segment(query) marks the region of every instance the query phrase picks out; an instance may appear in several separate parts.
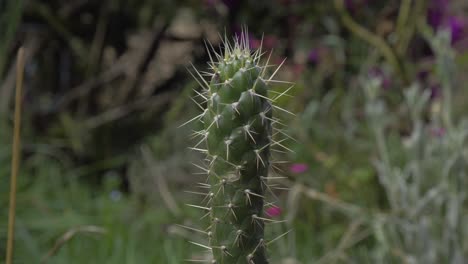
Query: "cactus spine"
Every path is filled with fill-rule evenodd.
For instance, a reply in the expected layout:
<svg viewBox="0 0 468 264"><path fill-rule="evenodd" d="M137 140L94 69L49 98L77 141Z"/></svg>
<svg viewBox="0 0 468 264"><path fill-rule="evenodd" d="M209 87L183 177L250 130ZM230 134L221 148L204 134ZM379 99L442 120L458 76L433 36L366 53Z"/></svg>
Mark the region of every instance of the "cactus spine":
<svg viewBox="0 0 468 264"><path fill-rule="evenodd" d="M267 189L266 180L270 163L270 148L273 144L272 139L273 107L272 100L268 98L269 80L265 79L266 66L260 66L261 49L254 52L250 50L245 31L240 38L236 38L232 45L225 38L223 55L214 52L210 56L211 72L205 73L211 77L210 82L206 81L199 72L197 79L205 90L198 95L206 100L204 112L193 120L201 120L204 129L195 133L203 138L195 148L207 154L207 165L204 169L208 175L208 183L203 185L210 189L205 201L209 203L201 208L208 211L211 223L208 229L209 244L213 257L211 263L224 264L263 264L268 263L265 250L266 242L264 235L265 221L270 221L263 216L264 198ZM206 149L198 148L202 143L206 143Z"/></svg>

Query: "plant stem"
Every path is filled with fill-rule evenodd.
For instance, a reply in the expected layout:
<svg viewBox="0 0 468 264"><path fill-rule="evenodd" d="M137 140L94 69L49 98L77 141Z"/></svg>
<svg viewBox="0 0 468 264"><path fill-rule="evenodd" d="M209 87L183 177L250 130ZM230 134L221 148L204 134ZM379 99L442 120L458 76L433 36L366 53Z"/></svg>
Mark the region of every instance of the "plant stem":
<svg viewBox="0 0 468 264"><path fill-rule="evenodd" d="M419 22L419 20L425 20L426 1L422 0L415 1L414 7L411 10L411 0L403 0L401 4L400 9L399 15L397 21L397 25L396 32L398 37L398 41L396 47L395 46L396 51L399 56L404 56L407 50L409 44L413 36L416 32L417 25Z"/></svg>
<svg viewBox="0 0 468 264"><path fill-rule="evenodd" d="M411 9L411 4L412 0L402 0L399 9L398 17L397 18L396 27L395 31L398 37L398 41L396 49L398 54L401 55L405 52L408 40L408 39L414 30L414 25L409 25Z"/></svg>
<svg viewBox="0 0 468 264"><path fill-rule="evenodd" d="M404 83L407 84L409 83L409 79L406 72L402 61L400 61L397 55L391 46L383 39L377 35L371 32L357 23L351 16L347 11L344 5L343 0L334 0L335 7L339 14L344 26L348 28L351 32L364 40L379 50L388 62L391 64L401 77Z"/></svg>
<svg viewBox="0 0 468 264"><path fill-rule="evenodd" d="M24 69L24 49L22 46L18 51L17 56L16 89L15 101L14 126L12 153L12 167L11 171L10 194L10 198L8 226L8 233L6 257L6 264L11 264L13 257L14 235L15 212L16 206L16 190L20 159L20 136L21 114L22 92Z"/></svg>

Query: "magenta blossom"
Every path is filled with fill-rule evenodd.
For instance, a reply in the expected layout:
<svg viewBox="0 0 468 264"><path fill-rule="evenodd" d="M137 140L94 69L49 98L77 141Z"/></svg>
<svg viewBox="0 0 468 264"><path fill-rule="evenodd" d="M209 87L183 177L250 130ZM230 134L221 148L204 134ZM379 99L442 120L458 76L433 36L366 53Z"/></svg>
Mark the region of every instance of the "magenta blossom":
<svg viewBox="0 0 468 264"><path fill-rule="evenodd" d="M293 174L294 173L298 174L306 172L309 168L309 166L307 164L303 163L295 163L290 166L290 170Z"/></svg>
<svg viewBox="0 0 468 264"><path fill-rule="evenodd" d="M272 206L267 209L266 210L266 214L271 217L276 217L281 215L282 211L282 209L280 207L276 206Z"/></svg>

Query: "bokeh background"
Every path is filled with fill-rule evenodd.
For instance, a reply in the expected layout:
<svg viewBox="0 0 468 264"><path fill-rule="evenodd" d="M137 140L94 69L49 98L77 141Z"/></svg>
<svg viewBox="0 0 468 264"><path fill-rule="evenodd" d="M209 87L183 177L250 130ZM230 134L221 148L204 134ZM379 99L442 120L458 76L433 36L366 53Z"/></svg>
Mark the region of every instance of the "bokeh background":
<svg viewBox="0 0 468 264"><path fill-rule="evenodd" d="M6 240L16 51L23 45L26 61L23 106L22 156L18 190L15 263L183 263L186 259L201 259L207 252L186 241L202 242L203 235L180 226L203 227L202 213L185 205L202 200L191 192L201 177L196 166L203 157L188 148L197 142L190 137L197 124L178 127L201 111L191 99L200 88L190 73L193 65L201 71L208 69L205 39L218 48L222 36L235 36L247 25L251 47L272 51L270 63L279 65L286 58L275 79L297 83L278 103L296 116L283 115L284 145L294 151L281 154L281 161L270 174L283 178L274 182L274 205L265 208L269 218L286 222L268 226L271 238L292 230L270 246L269 254L273 263L448 263L459 264L468 263L468 163L467 132L468 2L463 0L335 0L331 1L297 0L248 1L244 0L67 0L1 0L0 9L0 263L3 259ZM278 93L289 87L279 83L271 88Z"/></svg>

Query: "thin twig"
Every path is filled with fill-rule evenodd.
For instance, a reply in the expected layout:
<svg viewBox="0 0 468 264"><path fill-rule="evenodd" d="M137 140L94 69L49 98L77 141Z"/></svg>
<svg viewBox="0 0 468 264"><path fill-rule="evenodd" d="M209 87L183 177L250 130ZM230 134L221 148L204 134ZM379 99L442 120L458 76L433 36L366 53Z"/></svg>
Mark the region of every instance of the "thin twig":
<svg viewBox="0 0 468 264"><path fill-rule="evenodd" d="M14 101L15 82L16 74L17 62L15 62L3 77L3 80L0 76L0 116L7 114ZM26 65L35 55L38 51L40 47L39 40L34 37L26 37L22 43L22 45L25 51L24 61Z"/></svg>
<svg viewBox="0 0 468 264"><path fill-rule="evenodd" d="M36 1L32 1L29 3L31 6L31 10L35 10L35 12L47 22L51 29L61 36L64 41L68 44L71 49L75 54L78 57L84 58L86 53L88 53L81 39L77 37L67 28L62 20L47 4Z"/></svg>
<svg viewBox="0 0 468 264"><path fill-rule="evenodd" d="M137 99L127 104L121 105L101 113L88 119L83 121L83 127L87 129L94 129L107 123L115 121L124 117L135 111L146 108L150 106L154 108L162 106L171 100L174 91L170 91L162 93L146 98Z"/></svg>
<svg viewBox="0 0 468 264"><path fill-rule="evenodd" d="M359 242L367 238L371 234L369 230L367 229L358 233L359 229L363 224L364 220L362 218L358 218L349 224L348 228L341 238L336 248L330 251L316 261L316 264L327 263L336 263L337 260L343 257L346 257L345 251L353 246Z"/></svg>
<svg viewBox="0 0 468 264"><path fill-rule="evenodd" d="M324 193L318 191L311 188L306 188L306 187L302 185L301 188L304 195L314 200L317 200L323 202L331 207L343 212L353 215L359 213L364 213L363 209L353 204L350 204L330 196Z"/></svg>
<svg viewBox="0 0 468 264"><path fill-rule="evenodd" d="M426 1L415 1L413 9L411 6L411 0L404 0L401 4L400 9L400 13L398 19L396 32L398 37L398 42L395 48L399 56L404 56L408 48L409 43L416 32L418 21L426 19L426 14L425 10L427 5Z"/></svg>
<svg viewBox="0 0 468 264"><path fill-rule="evenodd" d="M177 204L177 203L169 188L168 184L165 177L162 172L157 170L158 166L157 162L154 158L149 147L145 144L141 149L142 156L145 163L150 173L156 178L155 180L160 194L167 207L175 216L179 216L181 214L181 210Z"/></svg>
<svg viewBox="0 0 468 264"><path fill-rule="evenodd" d="M400 4L399 11L397 19L396 31L398 32L400 30L404 28L407 23L408 22L411 9L411 4L412 0L402 0Z"/></svg>
<svg viewBox="0 0 468 264"><path fill-rule="evenodd" d="M407 29L412 27L415 25L408 25L410 20L411 6L412 0L402 0L400 4L399 11L396 24L396 28L395 31L398 37L398 41L396 49L398 54L402 55L406 49L406 40L405 36L408 31L412 31L411 29Z"/></svg>
<svg viewBox="0 0 468 264"><path fill-rule="evenodd" d="M8 223L8 236L7 241L6 264L11 264L13 259L14 237L15 212L16 210L16 195L17 181L20 159L20 136L21 120L22 92L24 72L24 48L22 47L18 50L17 57L16 88L14 118L14 129L12 151L11 177L10 188L10 199Z"/></svg>
<svg viewBox="0 0 468 264"><path fill-rule="evenodd" d="M79 227L76 227L69 230L65 233L58 239L57 240L54 245L45 256L41 259L41 263L45 263L49 258L55 255L62 246L73 238L76 234L81 233L101 234L105 234L107 232L104 228L96 226L83 226Z"/></svg>
<svg viewBox="0 0 468 264"><path fill-rule="evenodd" d="M373 33L368 30L356 22L347 11L344 5L344 0L334 0L335 7L342 21L344 26L348 28L352 33L361 38L376 48L381 52L384 57L400 75L404 83L409 83L409 79L406 72L404 68L403 62L399 59L396 53L393 49L384 39Z"/></svg>

